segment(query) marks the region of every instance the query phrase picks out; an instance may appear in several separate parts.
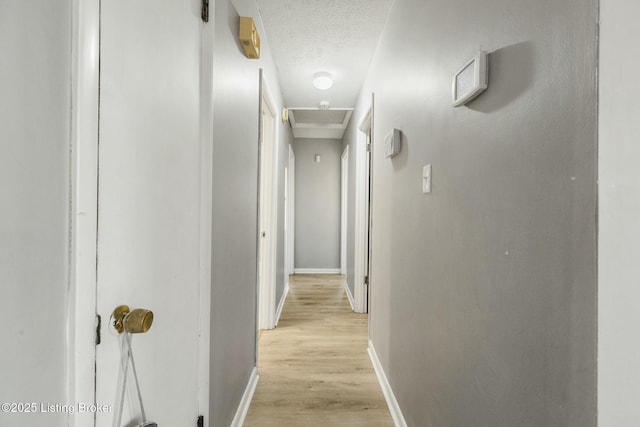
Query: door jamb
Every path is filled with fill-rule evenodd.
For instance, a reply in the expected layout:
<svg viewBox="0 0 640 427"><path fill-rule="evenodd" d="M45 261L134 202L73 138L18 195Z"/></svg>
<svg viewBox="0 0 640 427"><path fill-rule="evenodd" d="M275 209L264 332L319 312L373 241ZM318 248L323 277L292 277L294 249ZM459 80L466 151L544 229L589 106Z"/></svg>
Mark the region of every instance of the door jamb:
<svg viewBox="0 0 640 427"><path fill-rule="evenodd" d="M355 213L355 222L354 229L355 235L354 272L354 294L355 311L361 313L365 313L367 302L367 290L364 284L364 278L366 274L366 261L368 256L366 242L366 238L369 226L368 221L369 206L368 199L369 174L367 156L367 133L371 131L372 115L372 105L364 115L358 127L355 153L356 159Z"/></svg>
<svg viewBox="0 0 640 427"><path fill-rule="evenodd" d="M200 241L199 302L198 371L198 413L209 421L210 369L211 339L211 291L212 269L212 247L213 189L214 89L213 69L215 26L215 8L211 7L209 11L209 19L207 23L200 21L201 31L200 41L201 45L200 82L200 193L199 201Z"/></svg>
<svg viewBox="0 0 640 427"><path fill-rule="evenodd" d="M99 68L100 0L72 0L72 105L70 149L70 188L71 196L70 219L69 288L66 321L67 354L66 359L66 390L68 402L95 402L95 374L97 319L96 305L97 283L96 268L98 200L97 189L98 163L99 87ZM69 425L78 427L93 423L93 414L69 416ZM107 319L102 319L106 325Z"/></svg>
<svg viewBox="0 0 640 427"><path fill-rule="evenodd" d="M267 86L263 71L261 69L260 78L261 85L260 100L261 109L264 102L271 114L271 146L263 153L269 156L265 159L271 164L271 173L266 177L268 181L266 184L270 194L266 207L270 214L269 229L271 240L265 259L268 264L266 270L268 277L265 283L261 283L260 276L260 270L258 270L258 329L273 329L275 320L275 295L277 264L277 243L278 239L277 228L277 207L278 193L277 189L278 167L278 118L276 104ZM258 225L262 224L263 213L259 207L258 216L259 214ZM262 170L259 170L259 179L263 179ZM258 251L259 262L264 255ZM260 125L260 138L262 138L262 125ZM262 164L262 151L259 158ZM262 111L260 111L260 120L262 120ZM259 230L258 239L263 230ZM258 248L262 246L258 240ZM260 193L260 184L257 189ZM263 196L259 194L259 200ZM259 206L263 205L259 201Z"/></svg>
<svg viewBox="0 0 640 427"><path fill-rule="evenodd" d="M288 245L288 262L286 274L287 276L294 273L295 265L295 153L290 143L288 145L289 182L285 183L290 187L288 188L289 194L289 207L288 205L289 213L289 241L285 243Z"/></svg>

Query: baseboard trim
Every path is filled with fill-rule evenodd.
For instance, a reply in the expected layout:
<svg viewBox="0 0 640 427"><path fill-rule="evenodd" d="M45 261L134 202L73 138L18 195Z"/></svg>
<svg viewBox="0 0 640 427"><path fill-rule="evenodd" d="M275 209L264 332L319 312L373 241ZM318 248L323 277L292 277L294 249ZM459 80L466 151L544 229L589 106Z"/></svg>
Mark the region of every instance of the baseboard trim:
<svg viewBox="0 0 640 427"><path fill-rule="evenodd" d="M276 312L274 326L277 326L284 306L285 301L289 291L289 285L287 282L283 291L282 296L278 305Z"/></svg>
<svg viewBox="0 0 640 427"><path fill-rule="evenodd" d="M341 272L342 271L338 268L334 269L325 269L305 268L298 268L294 269L294 274L340 274Z"/></svg>
<svg viewBox="0 0 640 427"><path fill-rule="evenodd" d="M395 427L407 427L407 425L400 408L385 374L372 342L369 339L368 346L368 353L388 406L394 423Z"/></svg>
<svg viewBox="0 0 640 427"><path fill-rule="evenodd" d="M355 312L355 307L354 298L348 285L345 280L345 291L350 304L353 312L354 310Z"/></svg>
<svg viewBox="0 0 640 427"><path fill-rule="evenodd" d="M252 371L246 388L239 405L235 415L229 427L242 427L254 394L259 378L258 372L255 366Z"/></svg>

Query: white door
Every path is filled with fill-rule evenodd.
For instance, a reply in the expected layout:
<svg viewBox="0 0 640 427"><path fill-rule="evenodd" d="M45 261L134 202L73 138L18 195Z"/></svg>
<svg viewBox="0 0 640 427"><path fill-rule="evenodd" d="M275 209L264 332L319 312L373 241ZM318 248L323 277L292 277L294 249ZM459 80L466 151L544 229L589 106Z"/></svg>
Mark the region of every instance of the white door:
<svg viewBox="0 0 640 427"><path fill-rule="evenodd" d="M354 262L354 293L355 311L365 313L369 312L369 305L370 261L371 257L370 244L371 218L370 214L371 190L371 155L372 143L373 100L372 106L360 123L358 130L355 154L355 162L356 166L355 173L355 220L354 227L355 239Z"/></svg>
<svg viewBox="0 0 640 427"><path fill-rule="evenodd" d="M200 62L202 26L195 1L171 0L111 0L102 2L101 14L98 233L97 310L103 321L102 340L96 351L96 399L98 404L115 405L120 352L118 338L108 327L109 317L116 306L123 304L152 310L155 318L149 333L134 335L132 343L140 386L148 419L162 426L193 426L198 418L200 258L200 183ZM96 426L101 427L112 426L113 412L97 413ZM128 409L129 399L125 399L125 410L122 425L139 422Z"/></svg>
<svg viewBox="0 0 640 427"><path fill-rule="evenodd" d="M276 140L277 142L275 104L272 102L261 74L261 97L260 144L259 207L258 281L259 295L258 317L259 323L259 329L273 329L275 320L275 302L276 250L277 238L276 231L277 209L276 196L277 192L276 181L277 161Z"/></svg>

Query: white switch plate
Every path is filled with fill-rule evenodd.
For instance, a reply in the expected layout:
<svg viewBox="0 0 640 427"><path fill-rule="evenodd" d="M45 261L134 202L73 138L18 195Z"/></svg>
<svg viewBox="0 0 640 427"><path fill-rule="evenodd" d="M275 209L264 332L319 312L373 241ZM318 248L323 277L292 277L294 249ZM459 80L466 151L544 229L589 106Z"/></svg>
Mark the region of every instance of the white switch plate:
<svg viewBox="0 0 640 427"><path fill-rule="evenodd" d="M431 193L431 164L428 164L423 167L422 187L423 193L428 194L426 193Z"/></svg>

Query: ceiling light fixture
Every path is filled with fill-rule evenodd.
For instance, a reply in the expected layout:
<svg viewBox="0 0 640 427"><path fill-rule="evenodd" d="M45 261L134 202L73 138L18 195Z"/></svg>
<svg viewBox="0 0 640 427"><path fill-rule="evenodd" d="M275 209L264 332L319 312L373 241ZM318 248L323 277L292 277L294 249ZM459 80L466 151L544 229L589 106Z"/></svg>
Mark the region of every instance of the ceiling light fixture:
<svg viewBox="0 0 640 427"><path fill-rule="evenodd" d="M329 89L333 85L333 81L330 73L326 72L319 72L314 75L313 82L313 86L318 89L323 90Z"/></svg>

